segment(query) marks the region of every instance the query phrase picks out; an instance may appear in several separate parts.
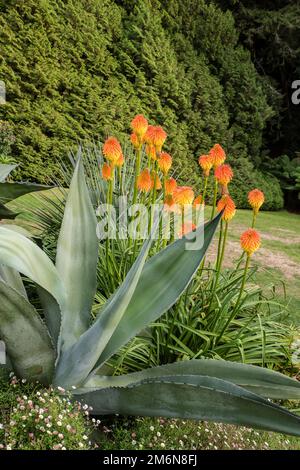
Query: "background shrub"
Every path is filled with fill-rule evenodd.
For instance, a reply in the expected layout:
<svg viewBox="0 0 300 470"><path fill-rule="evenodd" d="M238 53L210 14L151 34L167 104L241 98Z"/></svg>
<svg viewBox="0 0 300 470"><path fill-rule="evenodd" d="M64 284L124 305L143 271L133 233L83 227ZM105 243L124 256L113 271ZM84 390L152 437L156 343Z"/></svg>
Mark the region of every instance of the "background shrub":
<svg viewBox="0 0 300 470"><path fill-rule="evenodd" d="M0 76L6 83L7 104L0 107L0 119L8 121L13 128L16 139L13 146L13 156L20 165L16 173L18 178L47 182L58 170L57 162L76 146L79 140L103 139L110 132L121 138L127 133L130 117L141 111L151 120L164 125L169 135L167 148L174 156L176 164L186 181L199 185L197 158L219 140L235 161L246 157L258 166L264 126L274 113L264 93L262 82L246 49L240 45L233 15L213 3L202 0L158 1L142 0L120 2L116 0L89 1L85 0L29 0L25 2L0 0L1 49Z"/></svg>

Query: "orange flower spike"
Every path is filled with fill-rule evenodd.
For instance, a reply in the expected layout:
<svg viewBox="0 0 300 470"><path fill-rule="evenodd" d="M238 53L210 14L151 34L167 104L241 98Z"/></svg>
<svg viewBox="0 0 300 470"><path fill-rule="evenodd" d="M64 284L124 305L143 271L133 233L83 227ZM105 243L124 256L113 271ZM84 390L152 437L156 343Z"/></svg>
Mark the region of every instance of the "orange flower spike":
<svg viewBox="0 0 300 470"><path fill-rule="evenodd" d="M193 207L197 208L196 207L198 206L202 204L203 204L203 199L202 195L197 196L194 200L193 205Z"/></svg>
<svg viewBox="0 0 300 470"><path fill-rule="evenodd" d="M122 153L121 155L115 164L116 167L121 167L124 163L125 159L124 161L124 157Z"/></svg>
<svg viewBox="0 0 300 470"><path fill-rule="evenodd" d="M122 151L121 146L118 140L114 137L109 137L105 142L103 146L103 153L106 158L114 165L118 161L122 154Z"/></svg>
<svg viewBox="0 0 300 470"><path fill-rule="evenodd" d="M101 170L103 179L107 181L112 179L112 172L113 174L112 168L109 164L105 163L104 163Z"/></svg>
<svg viewBox="0 0 300 470"><path fill-rule="evenodd" d="M264 194L263 192L258 189L254 189L248 193L248 201L253 210L255 214L257 214L265 199Z"/></svg>
<svg viewBox="0 0 300 470"><path fill-rule="evenodd" d="M140 143L138 137L135 133L132 133L130 136L131 144L132 142L133 147L137 149L138 147L139 149Z"/></svg>
<svg viewBox="0 0 300 470"><path fill-rule="evenodd" d="M176 189L177 187L177 183L175 179L171 177L167 181L166 179L165 186L165 190L167 195L172 195Z"/></svg>
<svg viewBox="0 0 300 470"><path fill-rule="evenodd" d="M227 186L230 182L233 177L233 172L230 166L231 165L223 164L215 168L215 177L218 182L223 188L227 188Z"/></svg>
<svg viewBox="0 0 300 470"><path fill-rule="evenodd" d="M139 139L141 142L146 133L148 128L148 122L146 118L141 114L140 114L136 116L135 117L131 122L131 127L133 131Z"/></svg>
<svg viewBox="0 0 300 470"><path fill-rule="evenodd" d="M198 160L199 164L203 171L205 177L208 177L211 169L213 166L213 160L211 155L201 155Z"/></svg>
<svg viewBox="0 0 300 470"><path fill-rule="evenodd" d="M180 205L182 206L186 204L192 204L194 199L194 192L192 188L187 186L183 186L181 187L177 187L174 192L173 195L175 203Z"/></svg>
<svg viewBox="0 0 300 470"><path fill-rule="evenodd" d="M152 141L152 137L154 126L149 124L146 133L144 135L143 140L146 144L151 145L153 145Z"/></svg>
<svg viewBox="0 0 300 470"><path fill-rule="evenodd" d="M149 144L147 144L145 148L146 155L150 158L155 161L157 159L155 147L153 145Z"/></svg>
<svg viewBox="0 0 300 470"><path fill-rule="evenodd" d="M152 177L152 188L154 188L154 181L155 183L155 190L157 191L162 189L162 185L159 177L157 173L153 172Z"/></svg>
<svg viewBox="0 0 300 470"><path fill-rule="evenodd" d="M210 150L209 154L212 158L213 163L213 167L216 168L224 163L224 162L226 158L226 154L224 150L221 146L220 144L215 144L211 150Z"/></svg>
<svg viewBox="0 0 300 470"><path fill-rule="evenodd" d="M174 200L173 196L171 194L167 194L164 201L164 210L168 211L169 212L177 212L177 207Z"/></svg>
<svg viewBox="0 0 300 470"><path fill-rule="evenodd" d="M217 209L220 213L223 209L224 211L222 217L222 218L225 222L229 222L234 216L236 212L236 206L234 202L231 197L227 194L223 196L222 196L217 205Z"/></svg>
<svg viewBox="0 0 300 470"><path fill-rule="evenodd" d="M150 173L151 172L147 169L146 169L142 171L138 177L137 182L137 186L139 190L146 193L146 192L150 192L150 191L152 188L152 181Z"/></svg>
<svg viewBox="0 0 300 470"><path fill-rule="evenodd" d="M194 223L190 222L187 222L183 224L181 229L178 234L179 238L181 238L185 235L196 229L196 225Z"/></svg>
<svg viewBox="0 0 300 470"><path fill-rule="evenodd" d="M167 137L167 135L166 133L161 126L154 126L151 131L150 134L151 143L153 144L157 152L161 152L162 147Z"/></svg>
<svg viewBox="0 0 300 470"><path fill-rule="evenodd" d="M167 175L172 165L172 158L168 153L164 152L162 152L158 160L158 164L159 168L165 176L166 175Z"/></svg>
<svg viewBox="0 0 300 470"><path fill-rule="evenodd" d="M255 251L259 249L261 242L260 236L258 232L256 230L252 229L247 229L241 236L240 241L242 249L246 252L248 256L251 256Z"/></svg>

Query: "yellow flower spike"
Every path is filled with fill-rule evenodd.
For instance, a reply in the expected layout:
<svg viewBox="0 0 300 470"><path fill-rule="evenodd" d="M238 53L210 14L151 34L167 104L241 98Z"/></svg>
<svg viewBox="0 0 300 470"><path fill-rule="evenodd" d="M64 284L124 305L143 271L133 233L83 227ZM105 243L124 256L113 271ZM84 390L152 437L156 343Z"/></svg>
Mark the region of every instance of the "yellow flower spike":
<svg viewBox="0 0 300 470"><path fill-rule="evenodd" d="M138 177L137 182L137 184L139 191L144 192L146 193L151 191L152 187L152 182L151 175L149 169L146 169L142 171Z"/></svg>
<svg viewBox="0 0 300 470"><path fill-rule="evenodd" d="M167 179L165 183L165 190L167 195L172 195L176 189L177 188L177 184L176 180L172 177L168 179Z"/></svg>
<svg viewBox="0 0 300 470"><path fill-rule="evenodd" d="M175 203L181 205L179 206L183 206L187 204L192 204L194 199L194 192L192 188L188 186L184 186L180 187L177 187L174 192L173 195Z"/></svg>
<svg viewBox="0 0 300 470"><path fill-rule="evenodd" d="M113 169L109 164L105 163L104 163L101 170L103 179L107 181L112 179Z"/></svg>
<svg viewBox="0 0 300 470"><path fill-rule="evenodd" d="M138 136L134 133L133 132L130 136L130 139L132 144L135 149L138 149L140 146L140 144Z"/></svg>
<svg viewBox="0 0 300 470"><path fill-rule="evenodd" d="M146 155L152 160L155 161L157 159L156 150L154 146L150 144L147 144L145 148Z"/></svg>
<svg viewBox="0 0 300 470"><path fill-rule="evenodd" d="M265 199L264 194L263 192L258 189L254 189L248 193L248 200L250 205L255 213L256 214L257 214Z"/></svg>
<svg viewBox="0 0 300 470"><path fill-rule="evenodd" d="M114 165L115 165L117 161L118 161L122 154L122 149L120 144L118 140L114 137L109 137L105 142L103 146L103 153L107 160L108 160Z"/></svg>
<svg viewBox="0 0 300 470"><path fill-rule="evenodd" d="M229 222L234 216L236 212L236 206L234 202L231 197L227 194L222 196L222 198L218 201L217 208L218 212L220 212L224 210L222 217L222 218L225 222Z"/></svg>
<svg viewBox="0 0 300 470"><path fill-rule="evenodd" d="M142 140L146 133L148 129L148 122L146 118L141 114L140 114L136 116L135 117L131 122L131 127L134 133L135 133L139 140L139 142L142 142Z"/></svg>
<svg viewBox="0 0 300 470"><path fill-rule="evenodd" d="M213 159L211 155L201 155L198 160L199 164L203 171L205 177L208 177L211 169L213 166Z"/></svg>
<svg viewBox="0 0 300 470"><path fill-rule="evenodd" d="M153 172L152 175L151 180L152 178L152 190L154 187L154 183L155 185L155 190L157 191L162 189L162 185L159 177L157 173L155 172Z"/></svg>
<svg viewBox="0 0 300 470"><path fill-rule="evenodd" d="M261 241L259 233L255 230L251 228L247 230L241 235L240 240L241 245L242 249L246 252L248 256L250 256L256 251L260 248Z"/></svg>
<svg viewBox="0 0 300 470"><path fill-rule="evenodd" d="M226 154L224 150L221 146L220 144L215 144L211 150L210 149L209 155L211 156L213 163L213 167L216 168L224 163L224 162L226 158Z"/></svg>
<svg viewBox="0 0 300 470"><path fill-rule="evenodd" d="M164 152L162 152L158 160L158 166L164 175L167 175L172 165L172 158L168 153Z"/></svg>
<svg viewBox="0 0 300 470"><path fill-rule="evenodd" d="M221 186L222 187L222 191L224 194L227 190L227 187L233 177L233 172L230 166L231 165L223 164L215 168L215 173L214 171L215 177L216 179Z"/></svg>

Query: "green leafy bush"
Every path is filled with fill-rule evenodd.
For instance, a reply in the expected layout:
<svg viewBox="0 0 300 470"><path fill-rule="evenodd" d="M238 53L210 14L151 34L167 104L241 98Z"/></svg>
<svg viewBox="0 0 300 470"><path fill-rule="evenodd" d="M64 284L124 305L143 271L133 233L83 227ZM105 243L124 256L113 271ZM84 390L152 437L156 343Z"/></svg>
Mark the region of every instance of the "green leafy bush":
<svg viewBox="0 0 300 470"><path fill-rule="evenodd" d="M255 188L258 188L264 192L265 196L265 201L262 210L279 210L283 208L284 204L283 193L278 179L269 173L259 171L252 166L254 165L245 158L241 158L237 160L230 159L234 170L234 179L231 185L231 194L238 208L249 208L249 204L247 199L247 195L249 191Z"/></svg>
<svg viewBox="0 0 300 470"><path fill-rule="evenodd" d="M25 2L0 0L0 16L2 57L0 65L0 76L5 78L7 93L7 104L0 107L0 118L10 122L16 139L13 148L13 157L20 165L17 171L18 178L31 179L47 183L51 177L59 172L58 163L80 140L104 139L109 132L121 137L128 130L128 117L138 111L159 123L163 122L170 137L168 150L172 153L183 178L194 184L199 184L196 158L217 142L223 142L228 154L236 158L243 156L259 163L263 127L273 113L263 93L261 82L248 53L238 44L238 35L232 14L202 0L150 1L120 2L112 0L94 1L29 0Z"/></svg>

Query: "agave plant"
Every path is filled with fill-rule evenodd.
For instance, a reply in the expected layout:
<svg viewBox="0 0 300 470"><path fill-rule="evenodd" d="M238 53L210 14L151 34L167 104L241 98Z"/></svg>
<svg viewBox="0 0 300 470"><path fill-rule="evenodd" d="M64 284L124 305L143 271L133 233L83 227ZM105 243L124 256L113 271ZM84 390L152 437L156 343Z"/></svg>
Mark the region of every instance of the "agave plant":
<svg viewBox="0 0 300 470"><path fill-rule="evenodd" d="M14 183L5 181L12 171L16 168L17 164L0 164L0 219L14 219L18 215L5 206L5 203L9 202L23 195L33 192L48 189L48 187L46 186L30 183L22 183L14 182Z"/></svg>
<svg viewBox="0 0 300 470"><path fill-rule="evenodd" d="M105 376L105 362L133 337L173 305L186 288L199 266L212 239L219 221L220 215L204 226L198 227L193 236L197 236L201 230L204 235L204 246L196 251L186 249L186 243L193 242L183 237L147 260L147 256L151 245L151 236L144 244L137 259L123 282L99 313L95 321L91 320L91 308L95 294L98 245L96 234L96 218L85 181L82 165L78 159L68 194L57 249L57 256L55 265L39 247L22 234L0 227L0 262L26 276L36 283L43 308L42 317L29 302L22 288L9 280L0 282L0 338L5 341L10 366L18 376L67 389L78 399L92 406L95 414L110 414L114 413L204 419L252 426L265 429L300 435L300 418L271 402L268 398L300 398L300 386L297 381L283 375L258 367L207 359L186 361L153 368L123 376Z"/></svg>

